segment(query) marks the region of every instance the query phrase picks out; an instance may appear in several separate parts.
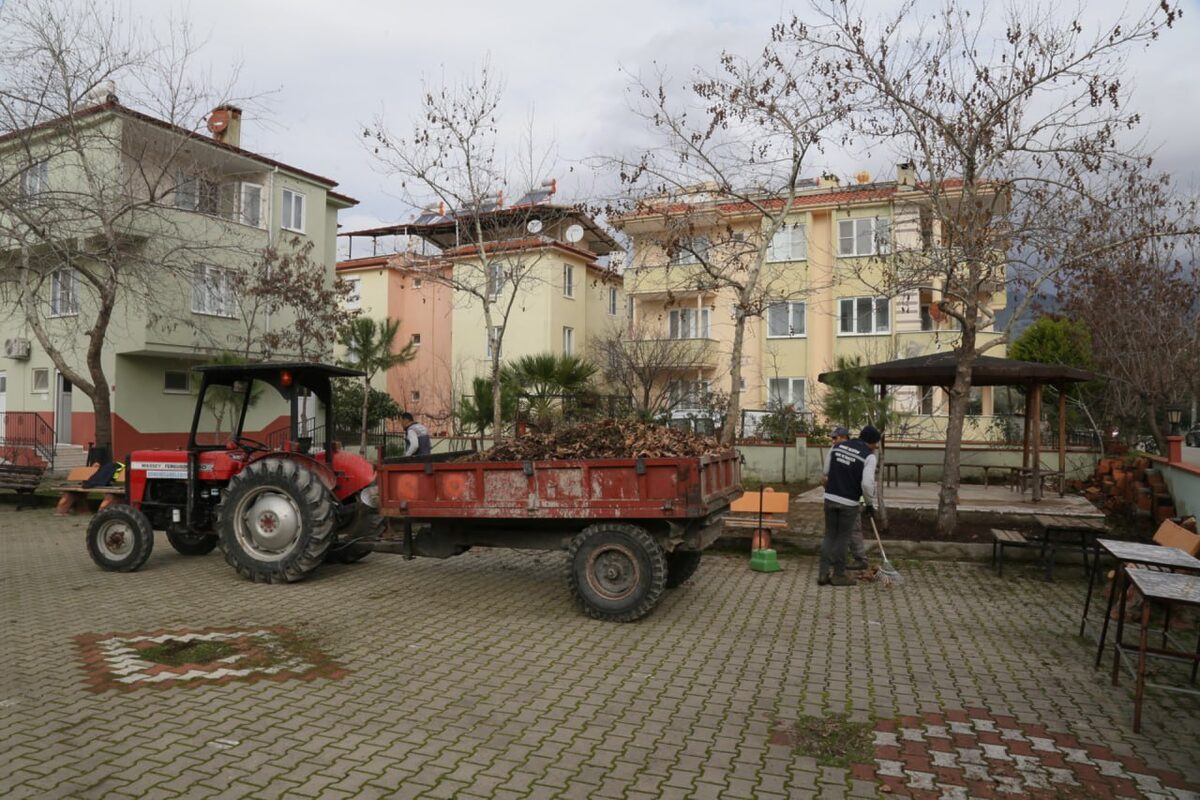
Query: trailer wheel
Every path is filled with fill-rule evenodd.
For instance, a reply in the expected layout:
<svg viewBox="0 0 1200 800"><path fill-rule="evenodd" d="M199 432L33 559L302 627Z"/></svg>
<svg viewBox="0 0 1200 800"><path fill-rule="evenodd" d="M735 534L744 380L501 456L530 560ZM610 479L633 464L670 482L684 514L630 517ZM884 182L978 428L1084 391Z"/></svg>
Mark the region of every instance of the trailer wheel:
<svg viewBox="0 0 1200 800"><path fill-rule="evenodd" d="M607 621L626 622L637 620L649 613L661 599L667 578L667 563L661 548L651 535L638 526L616 523L601 523L587 527L573 539L568 550L568 584L572 594L582 611L590 617Z"/></svg>
<svg viewBox="0 0 1200 800"><path fill-rule="evenodd" d="M110 506L94 515L88 526L86 542L89 555L96 564L107 571L132 572L138 570L151 555L154 541L153 530L148 519L141 511L124 503Z"/></svg>
<svg viewBox="0 0 1200 800"><path fill-rule="evenodd" d="M300 581L321 564L332 541L335 521L333 498L316 474L293 461L285 459L265 458L250 464L230 481L217 512L217 530L225 560L245 578L258 582L276 583Z"/></svg>
<svg viewBox="0 0 1200 800"><path fill-rule="evenodd" d="M193 556L206 555L216 548L219 538L216 534L196 533L180 528L168 528L166 532L168 541L175 550L182 555Z"/></svg>
<svg viewBox="0 0 1200 800"><path fill-rule="evenodd" d="M374 551L371 545L361 540L377 541L381 538L386 526L386 520L374 509L364 506L357 511L352 522L339 532L336 539L327 552L325 561L347 564L357 563Z"/></svg>
<svg viewBox="0 0 1200 800"><path fill-rule="evenodd" d="M677 588L690 578L696 571L701 563L702 551L678 550L666 554L667 574L665 585L668 589Z"/></svg>

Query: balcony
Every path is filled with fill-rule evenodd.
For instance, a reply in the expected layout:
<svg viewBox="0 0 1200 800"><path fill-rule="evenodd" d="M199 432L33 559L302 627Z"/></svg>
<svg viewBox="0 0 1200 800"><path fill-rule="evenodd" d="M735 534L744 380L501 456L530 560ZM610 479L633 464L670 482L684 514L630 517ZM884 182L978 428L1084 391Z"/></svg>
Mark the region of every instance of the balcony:
<svg viewBox="0 0 1200 800"><path fill-rule="evenodd" d="M632 343L639 351L639 361L648 366L659 366L664 369L683 371L717 368L721 355L719 343L712 338L673 339L667 338L639 339Z"/></svg>

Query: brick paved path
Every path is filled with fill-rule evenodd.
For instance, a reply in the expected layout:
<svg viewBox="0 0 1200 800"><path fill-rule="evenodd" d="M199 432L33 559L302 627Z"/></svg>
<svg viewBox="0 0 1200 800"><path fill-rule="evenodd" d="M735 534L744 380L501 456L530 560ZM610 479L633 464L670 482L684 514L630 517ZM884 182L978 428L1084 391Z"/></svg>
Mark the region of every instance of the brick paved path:
<svg viewBox="0 0 1200 800"><path fill-rule="evenodd" d="M901 795L962 797L1004 791L1010 780L1050 780L1055 762L1020 762L1043 738L1058 749L1078 781L1051 783L1065 797L1109 770L1113 795L1179 797L1200 782L1200 704L1189 698L1150 694L1141 736L1131 734L1131 681L1114 691L1091 667L1091 648L1074 638L1083 587L1077 579L1047 584L1015 574L999 582L982 564L902 564L908 582L900 589L818 589L809 559L788 559L780 575L750 574L742 558L711 557L646 620L629 626L590 621L573 610L564 584L562 555L477 551L444 562L375 555L358 565L325 568L313 581L291 586L254 585L238 578L216 554L192 559L175 554L161 536L144 571L129 575L100 572L86 557L82 522L0 505L0 797L594 797L598 798L876 796L885 784ZM145 631L258 630L277 627L299 632L349 672L344 677L196 684L99 691L88 681L77 636ZM771 734L801 716L836 713L875 725L875 761L849 769L822 766ZM1026 772L980 771L1005 730L1030 740L1003 752ZM948 727L967 719L991 720L968 731Z"/></svg>

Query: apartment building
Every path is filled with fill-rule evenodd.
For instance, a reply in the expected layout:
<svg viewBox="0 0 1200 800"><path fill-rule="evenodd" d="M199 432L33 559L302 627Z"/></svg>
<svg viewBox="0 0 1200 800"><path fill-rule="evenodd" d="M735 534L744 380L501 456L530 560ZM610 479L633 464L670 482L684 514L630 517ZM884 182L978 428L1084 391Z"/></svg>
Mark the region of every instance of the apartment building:
<svg viewBox="0 0 1200 800"><path fill-rule="evenodd" d="M922 207L926 194L915 190L911 171L902 167L893 181L874 181L862 173L850 184L831 177L809 180L797 197L785 224L770 242L761 280L764 302L762 315L748 319L742 365L742 406L746 409L768 409L788 404L809 410L821 389L817 375L833 368L839 357L858 357L869 363L936 352L952 347L957 338L954 322L937 309L942 289L936 280L894 297L879 292L892 253L937 243L936 223ZM615 219L614 224L631 238L632 256L625 274L625 289L632 301L632 326L641 336L696 340L696 358L664 379L672 382L684 414L703 405L702 398L711 391L728 391L734 326L735 295L701 268L699 255L708 248L752 243L765 224L761 212L699 186L695 192ZM900 391L900 409L933 420L945 413L945 398L940 388L924 392ZM987 416L993 411L991 388L982 388L974 396L971 412ZM1000 281L985 301L993 311L1005 307L1005 295ZM980 341L998 334L987 330Z"/></svg>
<svg viewBox="0 0 1200 800"><path fill-rule="evenodd" d="M106 221L119 220L122 243L145 269L118 287L117 305L103 343L101 359L110 387L115 453L137 448L181 445L191 422L194 399L190 367L228 349L253 352L255 338L293 323L285 313L248 318L234 287L233 274L260 258L266 248L309 248L308 260L333 280L338 211L356 205L356 200L333 190L337 182L241 147L241 110L228 106L215 109L208 119L211 138L126 107L113 95L64 117L0 137L0 191L5 192L0 241L4 261L0 268L40 282L30 309L21 310L12 291L0 299L5 304L0 320L0 412L33 412L50 424L59 443L86 445L95 437L95 417L91 402L56 367L35 333L39 325L74 370L86 375L85 354L97 306L95 285L81 279L79 269L97 269L86 255ZM15 272L15 265L38 255L22 236L25 217L49 220L57 237L82 243L73 266L39 262L36 268ZM84 197L96 207L69 213L60 210ZM273 422L252 417L247 430L264 430Z"/></svg>

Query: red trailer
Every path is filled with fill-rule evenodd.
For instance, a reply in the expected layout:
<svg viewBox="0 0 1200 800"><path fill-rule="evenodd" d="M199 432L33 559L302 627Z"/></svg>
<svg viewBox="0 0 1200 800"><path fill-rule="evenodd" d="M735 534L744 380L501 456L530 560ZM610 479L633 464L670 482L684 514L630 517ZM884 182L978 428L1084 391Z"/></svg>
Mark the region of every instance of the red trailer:
<svg viewBox="0 0 1200 800"><path fill-rule="evenodd" d="M373 549L444 558L477 546L567 550L568 554L568 585L580 608L595 619L633 621L652 611L665 589L678 586L697 570L703 550L717 539L730 503L741 495L739 455L731 451L702 457L514 462L440 460L381 464L378 469L379 512L404 529L403 541L376 543Z"/></svg>

